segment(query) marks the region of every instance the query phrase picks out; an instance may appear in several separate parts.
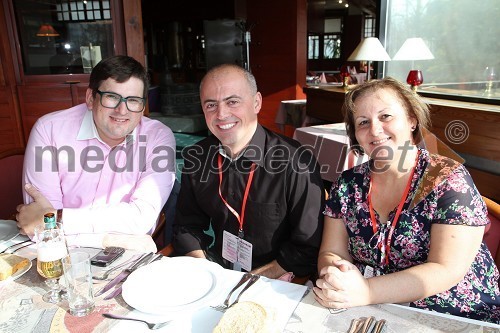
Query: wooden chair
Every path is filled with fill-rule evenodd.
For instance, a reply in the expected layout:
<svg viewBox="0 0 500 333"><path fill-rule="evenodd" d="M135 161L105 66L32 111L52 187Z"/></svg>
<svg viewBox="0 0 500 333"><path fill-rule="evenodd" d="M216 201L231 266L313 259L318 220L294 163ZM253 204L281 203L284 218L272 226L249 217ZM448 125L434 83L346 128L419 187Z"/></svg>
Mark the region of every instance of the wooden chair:
<svg viewBox="0 0 500 333"><path fill-rule="evenodd" d="M488 209L488 217L491 223L486 227L483 239L490 251L493 257L498 268L500 269L500 204L499 204L492 200L483 196L483 200L484 200Z"/></svg>
<svg viewBox="0 0 500 333"><path fill-rule="evenodd" d="M0 219L15 219L16 210L16 206L23 203L23 188L22 179L24 155L24 149L18 148L20 149L13 149L0 153L0 189L1 187L0 196Z"/></svg>

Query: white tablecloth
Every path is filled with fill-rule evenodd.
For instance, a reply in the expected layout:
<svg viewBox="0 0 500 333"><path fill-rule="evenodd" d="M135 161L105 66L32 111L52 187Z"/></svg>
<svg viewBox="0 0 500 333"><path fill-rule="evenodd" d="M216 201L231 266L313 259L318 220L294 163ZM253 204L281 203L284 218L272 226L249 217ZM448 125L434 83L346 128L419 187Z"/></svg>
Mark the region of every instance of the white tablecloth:
<svg viewBox="0 0 500 333"><path fill-rule="evenodd" d="M439 332L450 333L487 333L500 332L499 326L494 324L482 322L435 312L427 311L394 304L382 304L352 308L337 314L332 314L325 308L315 301L312 291L299 304L288 324L284 332L286 333L321 332L348 332L352 320L360 318L373 316L377 320L386 319L386 333L435 333Z"/></svg>
<svg viewBox="0 0 500 333"><path fill-rule="evenodd" d="M500 333L499 326L448 315L389 304L366 306L350 309L338 314L332 314L314 300L312 291L302 299L306 287L286 282L262 278L244 294L241 299L256 301L275 315L278 331L289 333L346 332L352 319L363 317L374 316L377 320L384 319L388 321L386 333L429 332L445 332L454 333L463 332ZM101 314L107 312L153 320L158 320L158 316L148 315L133 309L126 304L121 296L105 302L104 295L96 297L96 308L93 313L85 317L76 317L69 315L67 301L58 306L42 302L41 295L48 289L44 285L44 280L37 274L34 260L33 266L28 272L17 280L0 284L0 331L13 332L68 332L72 333L93 332L150 332L144 324L137 322L112 320L103 318ZM210 308L205 308L196 313L180 316L157 332L191 332L198 333L211 332L222 314ZM219 278L224 279L224 290L213 305L220 304L228 292L238 281L242 273L224 269ZM34 258L34 245L15 253ZM126 251L123 257L117 260L116 265L126 260L137 252ZM95 281L94 290L99 290L107 281ZM99 249L81 249L96 254ZM8 243L18 243L22 237ZM101 269L93 266L94 273Z"/></svg>

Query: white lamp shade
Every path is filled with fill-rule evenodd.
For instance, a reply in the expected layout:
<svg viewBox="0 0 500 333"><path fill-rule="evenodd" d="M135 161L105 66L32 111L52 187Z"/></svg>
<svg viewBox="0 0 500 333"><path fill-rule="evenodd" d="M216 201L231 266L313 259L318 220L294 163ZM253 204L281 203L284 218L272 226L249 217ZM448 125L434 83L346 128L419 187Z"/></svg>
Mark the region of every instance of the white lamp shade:
<svg viewBox="0 0 500 333"><path fill-rule="evenodd" d="M434 59L433 55L425 43L422 38L408 38L403 44L396 54L394 55L393 60L423 60Z"/></svg>
<svg viewBox="0 0 500 333"><path fill-rule="evenodd" d="M391 59L387 53L384 47L376 37L370 37L363 39L350 56L349 55L348 61L390 61Z"/></svg>

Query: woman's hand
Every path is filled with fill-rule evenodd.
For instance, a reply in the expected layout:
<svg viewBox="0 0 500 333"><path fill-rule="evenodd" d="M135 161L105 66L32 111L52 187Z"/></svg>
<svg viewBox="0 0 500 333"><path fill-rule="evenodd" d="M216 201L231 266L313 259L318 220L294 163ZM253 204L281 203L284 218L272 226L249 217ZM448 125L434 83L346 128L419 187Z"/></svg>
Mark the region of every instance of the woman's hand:
<svg viewBox="0 0 500 333"><path fill-rule="evenodd" d="M320 277L316 282L317 287L314 287L315 299L324 306L330 308L346 308L369 304L370 296L368 279L364 278L355 265L346 260L337 260L330 266L324 267L319 273Z"/></svg>

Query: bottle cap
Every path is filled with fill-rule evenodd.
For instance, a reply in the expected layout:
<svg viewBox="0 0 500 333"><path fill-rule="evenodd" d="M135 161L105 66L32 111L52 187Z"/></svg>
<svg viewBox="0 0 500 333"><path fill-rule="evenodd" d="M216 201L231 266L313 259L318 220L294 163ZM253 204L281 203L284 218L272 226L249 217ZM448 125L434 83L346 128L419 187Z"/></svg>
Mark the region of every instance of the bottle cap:
<svg viewBox="0 0 500 333"><path fill-rule="evenodd" d="M45 216L44 217L45 229L55 229L56 227L56 221L55 214L53 213L47 213L43 215Z"/></svg>

